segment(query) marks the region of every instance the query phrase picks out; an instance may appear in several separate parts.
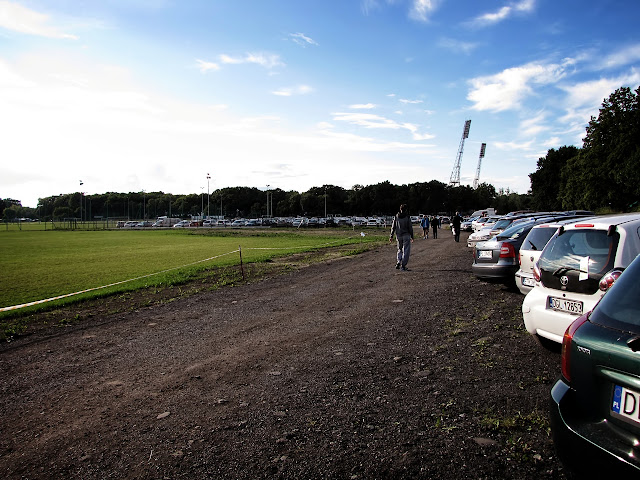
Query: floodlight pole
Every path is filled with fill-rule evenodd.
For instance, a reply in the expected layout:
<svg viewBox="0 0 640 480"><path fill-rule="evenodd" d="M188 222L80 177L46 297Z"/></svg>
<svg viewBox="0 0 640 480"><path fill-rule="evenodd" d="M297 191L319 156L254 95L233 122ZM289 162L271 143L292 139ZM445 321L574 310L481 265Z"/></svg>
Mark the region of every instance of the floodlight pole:
<svg viewBox="0 0 640 480"><path fill-rule="evenodd" d="M207 186L208 196L207 215L208 219L210 219L210 197L209 182L211 178L208 172L207 175Z"/></svg>

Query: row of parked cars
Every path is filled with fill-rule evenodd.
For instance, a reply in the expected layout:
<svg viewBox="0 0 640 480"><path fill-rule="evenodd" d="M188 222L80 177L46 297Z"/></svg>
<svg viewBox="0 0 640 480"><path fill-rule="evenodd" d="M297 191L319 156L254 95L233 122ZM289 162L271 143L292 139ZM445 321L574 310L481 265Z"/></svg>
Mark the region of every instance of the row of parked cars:
<svg viewBox="0 0 640 480"><path fill-rule="evenodd" d="M597 216L589 212L539 212L518 215L512 214L494 220L492 226L484 226L469 236L474 255L473 272L478 278L502 280L525 295L522 306L523 320L526 330L546 346L561 345L561 377L553 387L550 400L553 437L557 452L571 476L626 478L640 478L640 213L605 216ZM487 235L486 241L477 239Z"/></svg>

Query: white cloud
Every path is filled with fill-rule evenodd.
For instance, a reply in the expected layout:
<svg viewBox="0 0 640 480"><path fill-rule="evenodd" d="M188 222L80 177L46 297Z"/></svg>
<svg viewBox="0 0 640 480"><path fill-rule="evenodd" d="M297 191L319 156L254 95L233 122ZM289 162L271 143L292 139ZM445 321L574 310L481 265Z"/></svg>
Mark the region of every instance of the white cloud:
<svg viewBox="0 0 640 480"><path fill-rule="evenodd" d="M368 104L354 104L349 106L349 108L354 109L373 109L377 107L377 105L370 103L366 103Z"/></svg>
<svg viewBox="0 0 640 480"><path fill-rule="evenodd" d="M211 70L215 71L220 70L220 66L217 63L196 59L197 64L198 68L202 73L206 73L206 72Z"/></svg>
<svg viewBox="0 0 640 480"><path fill-rule="evenodd" d="M482 14L469 22L469 26L480 27L490 26L501 22L509 18L515 14L522 13L527 13L533 11L535 7L535 0L522 0L519 2L512 2L508 5L502 7L494 12Z"/></svg>
<svg viewBox="0 0 640 480"><path fill-rule="evenodd" d="M285 66L285 65L277 54L258 53L248 53L241 57L235 57L225 54L218 55L221 63L234 65L245 64L256 64L269 69L277 67Z"/></svg>
<svg viewBox="0 0 640 480"><path fill-rule="evenodd" d="M50 38L65 39L78 39L75 35L63 32L59 27L51 24L49 15L44 14L28 8L18 3L4 0L0 0L0 28L26 34Z"/></svg>
<svg viewBox="0 0 640 480"><path fill-rule="evenodd" d="M522 136L529 137L534 137L542 132L547 131L550 127L546 123L546 119L547 115L543 112L540 112L534 116L521 121L519 131Z"/></svg>
<svg viewBox="0 0 640 480"><path fill-rule="evenodd" d="M409 15L412 19L420 21L425 22L429 20L429 15L437 8L438 0L412 0L412 4Z"/></svg>
<svg viewBox="0 0 640 480"><path fill-rule="evenodd" d="M407 130L412 134L412 138L418 141L433 138L433 135L427 134L422 134L418 133L418 126L410 123L399 123L395 121L378 115L366 113L343 113L340 112L332 114L335 121L340 121L363 127L369 129L400 130Z"/></svg>
<svg viewBox="0 0 640 480"><path fill-rule="evenodd" d="M562 64L529 63L518 67L508 68L497 74L470 79L471 88L466 98L473 103L472 109L481 111L486 110L495 112L520 108L522 100L533 93L533 85L542 86L556 83L566 75L566 67L571 64L573 60L567 60Z"/></svg>
<svg viewBox="0 0 640 480"><path fill-rule="evenodd" d="M283 96L288 97L293 96L304 95L312 93L315 90L311 87L306 85L301 85L293 87L286 87L276 91L273 91L272 94L278 96Z"/></svg>
<svg viewBox="0 0 640 480"><path fill-rule="evenodd" d="M306 47L307 45L311 45L318 46L318 43L312 39L313 38L308 37L302 33L293 33L288 36L293 40L291 41L293 41L299 45Z"/></svg>
<svg viewBox="0 0 640 480"><path fill-rule="evenodd" d="M519 143L517 142L492 142L492 146L494 146L500 150L527 150L531 148L534 143L532 139L528 141Z"/></svg>
<svg viewBox="0 0 640 480"><path fill-rule="evenodd" d="M570 122L579 123L586 125L592 115L597 116L598 111L604 100L608 98L615 90L623 86L628 86L634 90L640 83L640 72L634 68L628 73L617 77L605 78L584 82L560 86L560 88L566 92L567 98L565 107L567 112L560 120L564 122Z"/></svg>
<svg viewBox="0 0 640 480"><path fill-rule="evenodd" d="M404 104L417 104L424 103L422 102L424 101L420 100L401 99L399 101Z"/></svg>
<svg viewBox="0 0 640 480"><path fill-rule="evenodd" d="M625 47L618 51L607 56L600 62L599 67L603 69L608 69L628 65L640 61L640 44L636 44Z"/></svg>

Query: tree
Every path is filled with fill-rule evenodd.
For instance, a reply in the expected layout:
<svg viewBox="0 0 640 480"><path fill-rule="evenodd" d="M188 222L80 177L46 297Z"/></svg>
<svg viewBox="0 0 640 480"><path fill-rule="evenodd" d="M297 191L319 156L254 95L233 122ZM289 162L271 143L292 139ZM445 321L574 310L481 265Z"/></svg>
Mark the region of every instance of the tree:
<svg viewBox="0 0 640 480"><path fill-rule="evenodd" d="M626 210L640 195L640 87L633 93L629 87L621 87L604 100L597 119L592 117L587 128L587 134L583 141L583 147L579 156L572 159L566 166L563 172L566 184L561 194L564 208L579 208L596 209L607 206L614 210Z"/></svg>
<svg viewBox="0 0 640 480"><path fill-rule="evenodd" d="M565 167L570 160L578 155L579 151L575 146L562 146L558 150L552 149L548 151L546 156L538 159L536 172L529 174L531 182L532 208L537 210L548 211L561 210L563 205L562 192L564 182L563 173Z"/></svg>

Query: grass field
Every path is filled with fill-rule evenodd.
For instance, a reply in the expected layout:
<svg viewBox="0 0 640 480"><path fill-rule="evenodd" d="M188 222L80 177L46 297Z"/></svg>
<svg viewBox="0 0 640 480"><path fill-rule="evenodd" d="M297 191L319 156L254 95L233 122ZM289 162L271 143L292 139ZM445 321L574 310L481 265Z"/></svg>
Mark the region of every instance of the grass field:
<svg viewBox="0 0 640 480"><path fill-rule="evenodd" d="M125 281L118 285L82 294L82 297L101 295L154 285L168 285L182 282L194 272L213 267L240 264L240 249L244 263L265 261L273 257L331 246L353 243L381 241L382 236L371 233L364 237L350 230L325 230L295 231L283 230L221 231L201 229L197 231L177 230L102 230L92 231L32 230L18 230L0 231L0 308L41 300Z"/></svg>

